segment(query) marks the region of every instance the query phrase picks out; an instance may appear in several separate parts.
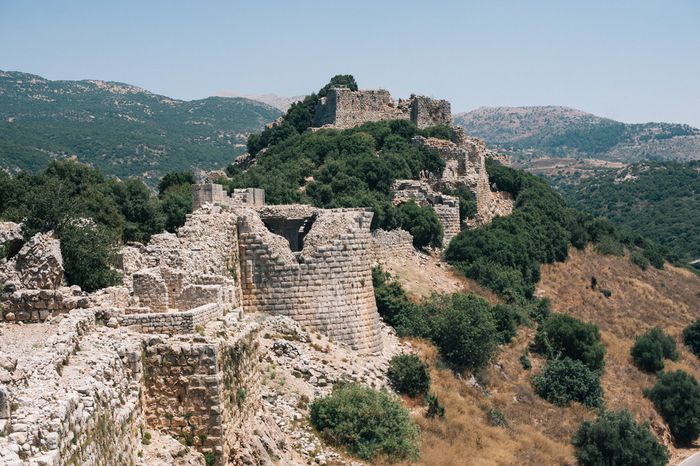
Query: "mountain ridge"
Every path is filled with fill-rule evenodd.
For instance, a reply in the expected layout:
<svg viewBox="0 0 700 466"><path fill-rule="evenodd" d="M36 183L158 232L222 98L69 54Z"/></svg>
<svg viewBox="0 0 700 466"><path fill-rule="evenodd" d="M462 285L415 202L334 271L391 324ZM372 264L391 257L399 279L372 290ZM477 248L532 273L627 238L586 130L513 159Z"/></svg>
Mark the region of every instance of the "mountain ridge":
<svg viewBox="0 0 700 466"><path fill-rule="evenodd" d="M548 105L544 106L510 107L483 107L454 115L454 122L469 134L482 138L488 143L497 146L516 160L549 157L559 158L588 156L610 161L661 160L692 160L700 158L700 129L684 124L658 122L636 123L624 123L569 107Z"/></svg>
<svg viewBox="0 0 700 466"><path fill-rule="evenodd" d="M52 159L72 157L99 168L108 174L124 177L137 176L153 180L172 170L210 170L224 167L244 151L248 134L258 131L281 114L276 108L247 98L216 97L187 101L171 98L125 83L97 80L49 80L33 74L0 70L0 166L9 171L41 169Z"/></svg>

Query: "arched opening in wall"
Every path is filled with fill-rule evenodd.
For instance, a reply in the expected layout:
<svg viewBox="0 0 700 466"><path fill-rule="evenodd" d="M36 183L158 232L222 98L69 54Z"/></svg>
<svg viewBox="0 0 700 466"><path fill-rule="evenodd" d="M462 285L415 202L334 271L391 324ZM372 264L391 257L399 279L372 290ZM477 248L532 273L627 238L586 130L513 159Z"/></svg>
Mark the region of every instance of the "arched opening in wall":
<svg viewBox="0 0 700 466"><path fill-rule="evenodd" d="M311 216L296 218L286 218L274 217L262 218L263 222L269 231L285 238L288 242L292 252L298 252L303 249L305 236L307 235L316 219L316 214Z"/></svg>

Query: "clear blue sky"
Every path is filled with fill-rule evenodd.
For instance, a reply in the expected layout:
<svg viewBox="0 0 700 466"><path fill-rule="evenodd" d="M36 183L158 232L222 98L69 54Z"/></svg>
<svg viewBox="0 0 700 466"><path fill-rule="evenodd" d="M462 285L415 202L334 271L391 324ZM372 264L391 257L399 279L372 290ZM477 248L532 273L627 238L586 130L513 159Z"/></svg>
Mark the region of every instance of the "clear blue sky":
<svg viewBox="0 0 700 466"><path fill-rule="evenodd" d="M184 99L199 98L225 90L249 93L305 94L322 86L334 73L353 73L362 88L386 87L397 97L406 97L412 92L450 99L454 113L482 106L519 105L565 105L628 122L657 121L685 122L700 127L700 0L630 1L625 0L459 1L271 0L257 1L0 0L0 69L26 71L54 79L102 79L131 83L161 94Z"/></svg>

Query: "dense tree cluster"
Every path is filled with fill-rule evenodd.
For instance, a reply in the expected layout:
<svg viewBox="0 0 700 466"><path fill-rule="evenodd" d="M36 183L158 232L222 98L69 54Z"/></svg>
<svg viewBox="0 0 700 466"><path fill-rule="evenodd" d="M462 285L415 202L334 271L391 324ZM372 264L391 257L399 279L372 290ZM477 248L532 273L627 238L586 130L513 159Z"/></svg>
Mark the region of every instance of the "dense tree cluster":
<svg viewBox="0 0 700 466"><path fill-rule="evenodd" d="M655 466L662 466L668 463L668 452L651 431L648 423L638 424L627 410L620 411L602 411L594 421L584 421L574 436L572 442L576 450L576 458L580 466L605 466L609 465L624 466L636 466L640 465Z"/></svg>
<svg viewBox="0 0 700 466"><path fill-rule="evenodd" d="M399 393L414 397L427 394L430 387L430 376L427 364L421 361L418 356L411 354L400 354L392 358L389 363L389 367L387 371L387 376L393 389Z"/></svg>
<svg viewBox="0 0 700 466"><path fill-rule="evenodd" d="M556 405L565 406L571 402L576 401L590 407L600 406L602 399L602 391L599 374L591 370L587 365L580 361L566 357L550 361L542 373L533 377L533 384L538 395Z"/></svg>
<svg viewBox="0 0 700 466"><path fill-rule="evenodd" d="M456 293L449 295L435 295L419 304L410 301L400 284L387 273L376 267L373 271L373 280L378 311L385 321L394 327L399 335L417 337L432 340L440 351L443 358L457 369L478 369L485 366L494 355L499 344L509 342L515 334L517 326L527 320L527 310L514 305L499 305L493 306L483 299L473 294Z"/></svg>
<svg viewBox="0 0 700 466"><path fill-rule="evenodd" d="M112 269L116 244L129 241L147 241L152 234L160 232L166 227L171 231L184 223L185 215L191 211L191 174L177 174L180 178L166 177L164 188L160 198L155 196L144 183L136 179L121 180L107 177L92 167L68 160L52 161L44 171L34 174L22 172L12 177L0 171L0 219L22 222L25 240L39 232L54 231L61 239L61 246L67 281L89 291L116 283L119 277Z"/></svg>
<svg viewBox="0 0 700 466"><path fill-rule="evenodd" d="M605 216L620 226L636 232L668 249L668 259L675 262L686 263L700 257L700 224L696 221L700 216L700 177L698 173L700 161L686 163L670 162L646 162L633 165L621 171L605 171L575 184L560 184L562 194L574 206L597 216ZM647 247L644 255L657 267L660 257L662 264L665 251L654 251Z"/></svg>
<svg viewBox="0 0 700 466"><path fill-rule="evenodd" d="M693 376L681 370L671 372L661 373L657 382L653 387L645 392L647 396L654 404L657 410L668 424L674 439L679 445L687 445L696 440L700 432L700 386Z"/></svg>

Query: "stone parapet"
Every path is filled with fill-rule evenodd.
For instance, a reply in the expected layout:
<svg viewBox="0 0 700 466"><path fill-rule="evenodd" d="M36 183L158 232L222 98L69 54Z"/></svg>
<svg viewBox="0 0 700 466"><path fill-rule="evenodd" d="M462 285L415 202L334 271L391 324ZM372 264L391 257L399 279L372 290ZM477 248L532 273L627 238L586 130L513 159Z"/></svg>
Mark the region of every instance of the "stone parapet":
<svg viewBox="0 0 700 466"><path fill-rule="evenodd" d="M188 334L195 333L201 327L205 326L208 322L223 317L225 311L222 305L215 303L209 303L188 311L178 311L159 313L145 312L129 313L125 313L118 317L119 324L123 326L133 326L137 327L139 331L146 333L157 333L173 335L176 334ZM142 309L148 311L147 307Z"/></svg>

